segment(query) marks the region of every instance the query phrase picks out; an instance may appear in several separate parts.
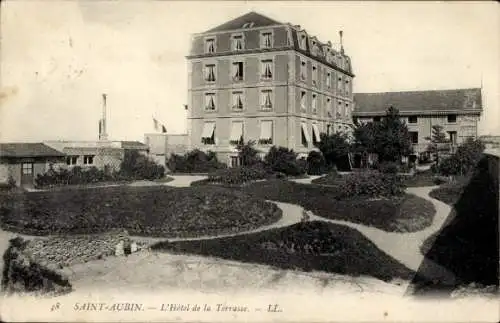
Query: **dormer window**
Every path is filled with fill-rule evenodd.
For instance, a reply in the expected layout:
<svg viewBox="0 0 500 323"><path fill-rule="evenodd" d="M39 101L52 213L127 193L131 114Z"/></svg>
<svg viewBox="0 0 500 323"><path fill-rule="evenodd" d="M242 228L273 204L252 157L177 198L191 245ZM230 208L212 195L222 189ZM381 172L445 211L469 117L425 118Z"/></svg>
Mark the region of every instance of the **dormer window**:
<svg viewBox="0 0 500 323"><path fill-rule="evenodd" d="M205 53L215 53L215 38L210 38L205 40Z"/></svg>
<svg viewBox="0 0 500 323"><path fill-rule="evenodd" d="M273 44L273 41L272 32L262 32L261 35L261 48L272 48Z"/></svg>
<svg viewBox="0 0 500 323"><path fill-rule="evenodd" d="M254 26L254 22L251 22L243 24L242 28L244 29L248 28L252 28Z"/></svg>
<svg viewBox="0 0 500 323"><path fill-rule="evenodd" d="M302 34L300 38L300 44L299 44L301 49L306 50L307 46L306 44L307 42L307 36L304 34Z"/></svg>
<svg viewBox="0 0 500 323"><path fill-rule="evenodd" d="M244 49L244 43L243 36L241 35L234 35L232 39L232 49L235 51L240 51Z"/></svg>

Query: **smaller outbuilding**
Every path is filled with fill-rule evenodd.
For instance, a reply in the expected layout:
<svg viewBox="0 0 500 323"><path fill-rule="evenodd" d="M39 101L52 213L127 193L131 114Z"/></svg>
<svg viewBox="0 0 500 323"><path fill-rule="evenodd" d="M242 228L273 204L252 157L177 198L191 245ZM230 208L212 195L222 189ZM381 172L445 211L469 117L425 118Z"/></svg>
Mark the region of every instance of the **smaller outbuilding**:
<svg viewBox="0 0 500 323"><path fill-rule="evenodd" d="M56 168L66 165L66 155L62 152L52 148L42 143L0 143L0 183L7 183L11 179L15 181L16 186L34 186L34 180L38 174L42 174L48 171L51 165Z"/></svg>

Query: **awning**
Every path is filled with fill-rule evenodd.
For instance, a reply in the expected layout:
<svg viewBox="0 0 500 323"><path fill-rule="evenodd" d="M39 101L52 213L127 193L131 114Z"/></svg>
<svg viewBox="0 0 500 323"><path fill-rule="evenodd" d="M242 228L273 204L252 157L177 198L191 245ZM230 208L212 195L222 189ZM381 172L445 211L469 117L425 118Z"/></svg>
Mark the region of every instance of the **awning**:
<svg viewBox="0 0 500 323"><path fill-rule="evenodd" d="M317 123L312 125L313 130L313 134L316 141L319 142L320 142L320 134Z"/></svg>
<svg viewBox="0 0 500 323"><path fill-rule="evenodd" d="M272 139L272 133L273 135L272 126L272 121L262 121L261 124L261 130L260 139Z"/></svg>
<svg viewBox="0 0 500 323"><path fill-rule="evenodd" d="M215 123L213 122L207 122L209 123L205 123L204 126L202 134L202 138L211 138L213 135L215 127Z"/></svg>
<svg viewBox="0 0 500 323"><path fill-rule="evenodd" d="M301 126L302 132L307 142L309 143L311 142L309 134L307 130L307 126L306 123L302 123Z"/></svg>
<svg viewBox="0 0 500 323"><path fill-rule="evenodd" d="M233 121L231 130L230 139L232 141L240 141L243 135L243 122L234 122Z"/></svg>

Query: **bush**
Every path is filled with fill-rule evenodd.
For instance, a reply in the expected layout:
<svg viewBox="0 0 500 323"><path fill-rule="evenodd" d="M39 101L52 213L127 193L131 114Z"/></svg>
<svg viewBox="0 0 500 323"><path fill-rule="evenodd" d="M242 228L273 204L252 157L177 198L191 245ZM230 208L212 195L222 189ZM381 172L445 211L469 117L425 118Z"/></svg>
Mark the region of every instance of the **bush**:
<svg viewBox="0 0 500 323"><path fill-rule="evenodd" d="M223 169L217 171L209 175L207 182L222 184L241 184L246 183L252 181L265 179L270 177L270 173L263 168L256 166L252 167L248 167L242 166L243 167L238 167Z"/></svg>
<svg viewBox="0 0 500 323"><path fill-rule="evenodd" d="M469 173L474 169L481 158L485 147L484 143L481 140L469 138L462 144L458 147L456 152L450 156L442 160L439 164L437 168L439 172L443 175L447 176L452 175L464 175Z"/></svg>
<svg viewBox="0 0 500 323"><path fill-rule="evenodd" d="M376 198L379 197L384 197L399 196L405 193L405 186L402 178L394 174L385 174L375 171L366 171L362 172L352 173L345 176L343 182L339 187L344 198L355 197L360 196Z"/></svg>
<svg viewBox="0 0 500 323"><path fill-rule="evenodd" d="M264 158L264 162L267 167L274 172L279 172L285 174L289 176L297 176L305 174L305 170L304 165L300 164L297 159L297 154L292 150L282 147L272 146Z"/></svg>
<svg viewBox="0 0 500 323"><path fill-rule="evenodd" d="M21 294L26 293L61 295L72 291L72 287L67 278L63 276L60 272L42 265L35 261L26 250L28 242L19 237L10 240L10 244L3 256L4 265L2 275L2 290L8 294L19 293Z"/></svg>
<svg viewBox="0 0 500 323"><path fill-rule="evenodd" d="M13 190L17 187L16 182L13 177L9 175L8 178L7 182L3 183L0 183L0 191L9 191Z"/></svg>
<svg viewBox="0 0 500 323"><path fill-rule="evenodd" d="M307 159L307 173L310 175L321 175L325 173L326 169L326 163L325 159L321 153L315 151L311 151L308 156Z"/></svg>
<svg viewBox="0 0 500 323"><path fill-rule="evenodd" d="M184 156L180 155L172 154L167 162L167 166L172 172L189 173L206 173L222 169L227 167L227 165L219 162L217 158L215 153L210 151L206 153L197 149L187 152Z"/></svg>
<svg viewBox="0 0 500 323"><path fill-rule="evenodd" d="M332 186L337 185L342 182L342 176L334 169L333 169L326 175L316 179L312 180L313 185L314 184L323 185L328 185Z"/></svg>
<svg viewBox="0 0 500 323"><path fill-rule="evenodd" d="M238 144L237 148L238 152L238 156L240 159L242 167L243 166L253 166L260 163L262 161L259 157L259 151L254 148L255 143L254 141L250 141L246 144L242 143Z"/></svg>
<svg viewBox="0 0 500 323"><path fill-rule="evenodd" d="M40 188L45 187L51 187L63 185L74 185L95 183L99 182L116 180L117 178L114 174L110 174L96 168L95 166L87 169L83 169L78 166L76 166L70 169L63 169L56 170L51 167L46 173L37 175L35 179L35 186Z"/></svg>
<svg viewBox="0 0 500 323"><path fill-rule="evenodd" d="M134 150L130 151L125 151L124 158L121 164L119 173L122 178L133 180L153 180L163 178L165 173L165 168L146 156L142 155L138 152Z"/></svg>
<svg viewBox="0 0 500 323"><path fill-rule="evenodd" d="M399 168L400 168L398 164L394 162L383 162L378 165L378 167L379 171L385 174L396 174L399 172Z"/></svg>

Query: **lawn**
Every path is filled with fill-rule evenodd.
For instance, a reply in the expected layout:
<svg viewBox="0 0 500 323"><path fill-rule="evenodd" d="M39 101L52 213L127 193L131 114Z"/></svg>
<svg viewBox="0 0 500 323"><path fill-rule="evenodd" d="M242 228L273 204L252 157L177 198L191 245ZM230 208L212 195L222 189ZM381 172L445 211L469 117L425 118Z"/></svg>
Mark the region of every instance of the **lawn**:
<svg viewBox="0 0 500 323"><path fill-rule="evenodd" d="M458 200L462 194L466 183L460 182L455 182L453 183L446 184L432 190L429 194L429 196L447 204L453 206Z"/></svg>
<svg viewBox="0 0 500 323"><path fill-rule="evenodd" d="M308 271L320 271L358 276L371 276L384 281L390 281L396 278L410 280L415 273L380 250L370 241L357 231L349 228L320 221L304 223L299 223L292 226L241 236L208 240L173 242L162 242L152 246L153 250L160 251L201 255L245 262L262 264L284 269Z"/></svg>
<svg viewBox="0 0 500 323"><path fill-rule="evenodd" d="M201 187L173 188L164 186L142 187L114 187L83 189L72 189L38 192L0 194L0 214L1 226L6 230L35 235L62 234L97 233L118 229L126 229L132 235L164 237L180 237L221 234L249 230L275 222L281 217L281 211L276 205L258 198L254 198L241 192L233 191L217 187Z"/></svg>
<svg viewBox="0 0 500 323"><path fill-rule="evenodd" d="M358 197L350 199L335 199L341 194L337 187L308 184L301 184L283 180L272 180L252 183L239 189L243 192L253 196L275 201L297 204L319 216L330 219L343 220L375 227L386 231L401 232L413 232L421 230L429 226L434 218L435 208L431 202L411 194L405 194L391 198L374 199Z"/></svg>

